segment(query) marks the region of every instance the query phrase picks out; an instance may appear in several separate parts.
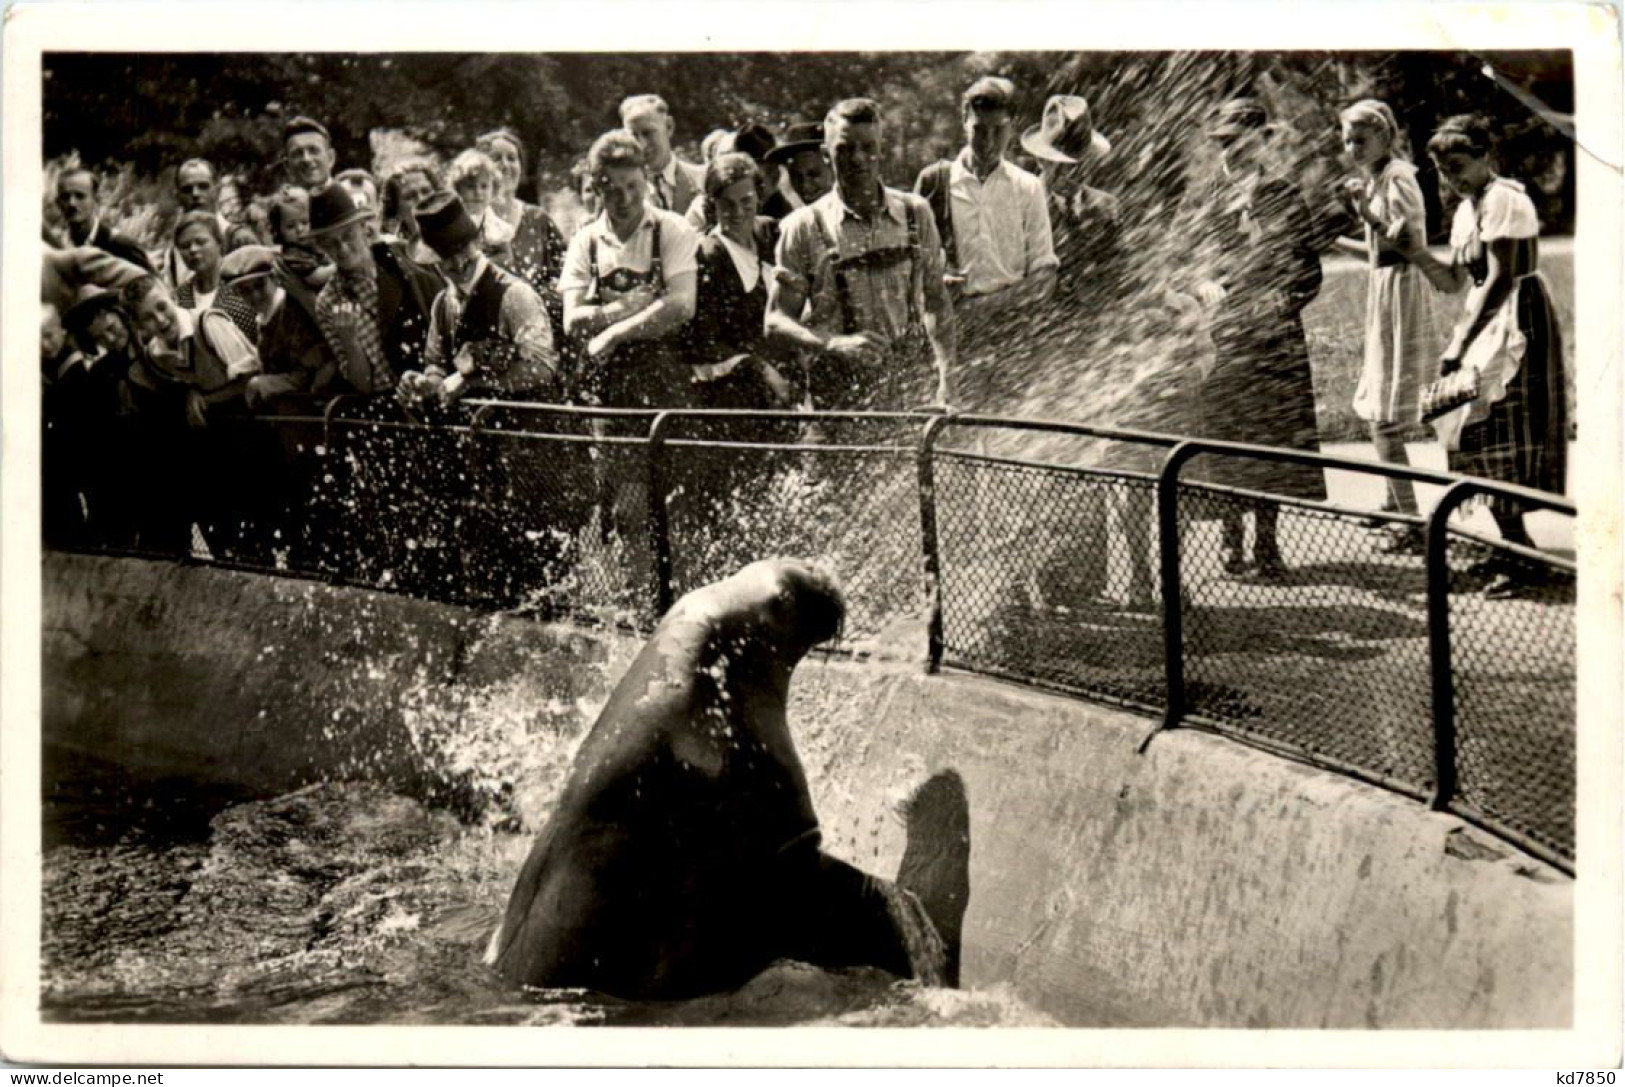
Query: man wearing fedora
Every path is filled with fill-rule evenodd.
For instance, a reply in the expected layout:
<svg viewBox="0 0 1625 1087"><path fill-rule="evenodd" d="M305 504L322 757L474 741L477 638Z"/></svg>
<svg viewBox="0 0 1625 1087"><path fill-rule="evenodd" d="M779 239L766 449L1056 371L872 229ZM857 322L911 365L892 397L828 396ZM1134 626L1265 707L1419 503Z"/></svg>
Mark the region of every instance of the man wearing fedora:
<svg viewBox="0 0 1625 1087"><path fill-rule="evenodd" d="M961 109L966 145L955 158L928 165L918 176L914 190L929 201L944 246L947 281L953 294L961 370L957 393L975 404L985 400L989 384L1002 369L996 365L978 367L977 362L997 363L999 358L980 358L993 352L1001 358L1018 349L1034 311L1053 291L1057 264L1043 182L1003 157L1012 132L1011 109L1016 88L1007 78L992 76L978 78L962 95Z"/></svg>
<svg viewBox="0 0 1625 1087"><path fill-rule="evenodd" d="M316 320L336 359L341 377L356 391L368 394L390 392L404 372L421 369L432 301L444 283L439 276L412 261L399 243L370 242L372 211L356 206L346 186L330 183L311 193L308 239L334 266L335 272L316 298Z"/></svg>
<svg viewBox="0 0 1625 1087"><path fill-rule="evenodd" d="M406 403L421 403L433 397L444 407L469 394L539 400L555 400L557 366L550 321L540 298L527 282L498 268L483 253L480 231L456 193L438 192L424 199L413 212L422 240L436 252L448 283L434 301L422 372L404 374L397 392Z"/></svg>
<svg viewBox="0 0 1625 1087"><path fill-rule="evenodd" d="M1047 195L1058 265L1056 291L1075 313L1093 312L1116 297L1121 263L1120 207L1116 196L1091 186L1085 181L1111 151L1110 141L1094 127L1089 102L1081 95L1054 95L1048 99L1039 124L1029 127L1021 136L1021 147L1039 162Z"/></svg>
<svg viewBox="0 0 1625 1087"><path fill-rule="evenodd" d="M819 122L800 122L789 125L784 139L765 154L763 161L769 165L782 166L791 187L803 206L809 205L826 195L833 188L834 180L830 168L823 155L823 125Z"/></svg>
<svg viewBox="0 0 1625 1087"><path fill-rule="evenodd" d="M767 337L806 358L814 405L821 408L903 410L929 403L948 405L955 353L954 314L944 281L941 243L929 205L917 195L886 187L882 182L883 126L879 105L869 98L854 98L838 102L826 116L823 153L835 176L835 190L784 219L765 324Z"/></svg>

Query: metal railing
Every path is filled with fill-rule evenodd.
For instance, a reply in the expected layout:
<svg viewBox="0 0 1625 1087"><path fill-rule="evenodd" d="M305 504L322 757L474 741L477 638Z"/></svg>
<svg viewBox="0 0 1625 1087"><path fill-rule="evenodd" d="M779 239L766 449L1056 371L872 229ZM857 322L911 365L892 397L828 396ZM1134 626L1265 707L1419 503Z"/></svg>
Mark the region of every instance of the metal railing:
<svg viewBox="0 0 1625 1087"><path fill-rule="evenodd" d="M263 416L217 428L231 455L268 457L292 482L261 507L198 510L204 538L192 559L496 607L516 607L648 629L680 594L767 554L807 555L832 565L849 595L846 651L923 653L929 671L948 666L1130 707L1158 718L1153 731L1195 726L1388 788L1475 822L1561 869L1573 873L1575 749L1574 562L1451 523L1466 502L1485 499L1572 519L1574 504L1556 496L1440 472L1343 457L1052 421L957 414L626 411L474 400L452 417L424 421L364 398L337 398L317 414ZM1427 517L1374 513L1370 506L1270 493L1271 472L1368 482L1403 480L1444 492ZM1223 524L1275 522L1286 573L1258 580L1238 575ZM1425 530L1426 552L1378 553L1367 531L1373 521ZM1484 555L1538 588L1506 602L1483 597ZM1235 487L1201 467L1251 464L1264 486ZM79 542L66 545L129 552L130 546Z"/></svg>

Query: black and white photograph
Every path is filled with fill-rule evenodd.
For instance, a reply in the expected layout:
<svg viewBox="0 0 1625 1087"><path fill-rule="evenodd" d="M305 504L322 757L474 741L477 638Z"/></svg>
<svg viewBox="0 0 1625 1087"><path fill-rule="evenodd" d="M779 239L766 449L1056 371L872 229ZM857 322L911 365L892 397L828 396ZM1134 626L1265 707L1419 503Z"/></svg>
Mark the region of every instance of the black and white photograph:
<svg viewBox="0 0 1625 1087"><path fill-rule="evenodd" d="M1617 1066L1621 1048L1620 555L1621 66L1618 9L1574 4L834 4L15 5L7 10L5 82L3 920L0 1053L15 1065L606 1065ZM20 365L37 320L39 376Z"/></svg>

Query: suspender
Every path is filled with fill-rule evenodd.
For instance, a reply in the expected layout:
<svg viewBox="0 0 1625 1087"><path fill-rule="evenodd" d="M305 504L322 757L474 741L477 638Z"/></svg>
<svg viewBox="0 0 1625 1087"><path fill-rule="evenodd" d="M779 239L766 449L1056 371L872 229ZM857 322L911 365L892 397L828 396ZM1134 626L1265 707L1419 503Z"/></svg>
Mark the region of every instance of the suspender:
<svg viewBox="0 0 1625 1087"><path fill-rule="evenodd" d="M650 270L657 295L663 296L665 292L665 287L661 241L661 221L657 218L653 221L651 252L651 265Z"/></svg>
<svg viewBox="0 0 1625 1087"><path fill-rule="evenodd" d="M911 333L923 327L919 305L922 289L921 279L920 234L916 208L912 203L905 202L908 238L906 251L900 252L898 247L872 250L846 258L840 256L838 244L822 214L815 208L813 217L826 250L838 300L844 335L858 332L855 307L847 269L883 267L902 259L905 252L910 264L909 287L907 294L907 330Z"/></svg>
<svg viewBox="0 0 1625 1087"><path fill-rule="evenodd" d="M857 331L856 317L847 276L839 256L838 246L822 214L815 208L813 215L828 255L829 266L832 273L841 315L843 334L851 335Z"/></svg>
<svg viewBox="0 0 1625 1087"><path fill-rule="evenodd" d="M920 235L916 211L912 204L905 204L908 230L910 265L910 286L907 305L908 310L907 329L911 334L923 329L923 322L919 307L919 301L923 296L923 286L921 282Z"/></svg>
<svg viewBox="0 0 1625 1087"><path fill-rule="evenodd" d="M661 241L661 220L656 216L652 221L651 264L647 272L641 274L653 288L658 296L664 296L666 289L664 277ZM585 298L590 301L596 302L600 296L601 280L597 258L598 250L596 234L590 234L588 240L589 283Z"/></svg>

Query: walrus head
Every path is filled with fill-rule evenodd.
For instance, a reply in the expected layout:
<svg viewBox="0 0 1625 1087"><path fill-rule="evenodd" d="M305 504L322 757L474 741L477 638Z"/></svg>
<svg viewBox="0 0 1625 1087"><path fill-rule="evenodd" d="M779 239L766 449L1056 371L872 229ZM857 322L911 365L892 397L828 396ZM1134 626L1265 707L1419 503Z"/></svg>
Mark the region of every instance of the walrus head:
<svg viewBox="0 0 1625 1087"><path fill-rule="evenodd" d="M803 653L814 646L837 637L843 627L846 610L844 596L832 573L823 567L798 559L774 559L751 566L765 565L779 588L772 603L774 609L789 612L786 617L804 643Z"/></svg>
<svg viewBox="0 0 1625 1087"><path fill-rule="evenodd" d="M756 642L791 666L813 647L838 635L845 619L845 600L833 575L821 567L800 559L775 558L751 563L726 579L690 593L674 608L671 618L680 625L697 619L721 645Z"/></svg>

